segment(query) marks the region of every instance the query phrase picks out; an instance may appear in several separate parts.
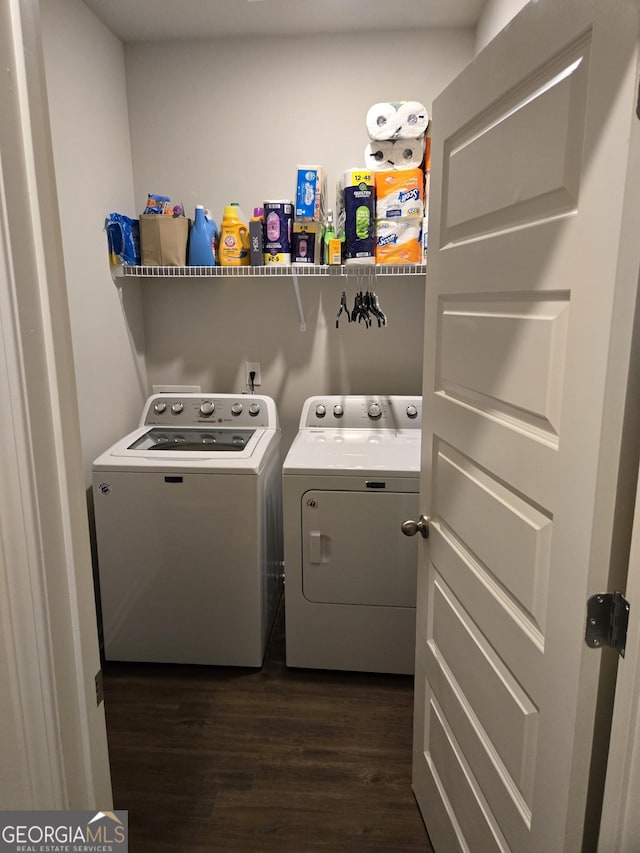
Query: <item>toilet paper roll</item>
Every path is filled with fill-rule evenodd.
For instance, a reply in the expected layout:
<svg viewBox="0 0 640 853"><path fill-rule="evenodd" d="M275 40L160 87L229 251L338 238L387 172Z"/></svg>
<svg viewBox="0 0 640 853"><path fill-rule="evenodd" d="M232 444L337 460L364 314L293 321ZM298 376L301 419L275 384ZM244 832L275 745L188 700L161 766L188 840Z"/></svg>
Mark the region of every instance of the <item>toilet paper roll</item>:
<svg viewBox="0 0 640 853"><path fill-rule="evenodd" d="M394 143L390 141L371 141L366 147L364 153L365 163L368 169L373 170L382 170L391 169L395 167L393 156L394 147Z"/></svg>
<svg viewBox="0 0 640 853"><path fill-rule="evenodd" d="M399 126L398 121L397 107L399 106L399 102L382 102L373 105L369 108L366 118L366 125L369 136L373 140L387 140L396 137Z"/></svg>
<svg viewBox="0 0 640 853"><path fill-rule="evenodd" d="M423 161L425 146L425 139L423 135L418 139L400 139L393 142L392 160L396 169L412 169L420 167Z"/></svg>
<svg viewBox="0 0 640 853"><path fill-rule="evenodd" d="M364 155L367 168L376 171L392 169L412 169L420 167L424 159L425 137L417 139L376 141L371 142L365 147Z"/></svg>
<svg viewBox="0 0 640 853"><path fill-rule="evenodd" d="M419 102L415 101L407 101L399 104L397 110L397 122L398 130L396 136L400 138L410 139L422 136L426 133L429 121L428 113L425 106Z"/></svg>

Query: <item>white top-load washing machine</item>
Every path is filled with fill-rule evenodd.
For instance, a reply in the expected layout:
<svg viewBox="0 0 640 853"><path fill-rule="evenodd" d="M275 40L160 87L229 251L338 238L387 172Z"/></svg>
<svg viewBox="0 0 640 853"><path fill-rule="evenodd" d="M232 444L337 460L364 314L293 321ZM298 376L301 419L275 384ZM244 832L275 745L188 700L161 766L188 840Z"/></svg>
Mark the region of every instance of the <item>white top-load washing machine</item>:
<svg viewBox="0 0 640 853"><path fill-rule="evenodd" d="M282 553L280 429L274 400L260 395L188 394L156 394L147 400L138 428L108 449L93 463L93 484L104 653L107 660L160 662L261 667L282 586Z"/></svg>
<svg viewBox="0 0 640 853"><path fill-rule="evenodd" d="M417 541L402 535L401 522L418 517L422 399L410 397L327 396L307 398L302 410L299 429L283 464L283 493L285 578L286 659L288 666L395 673L414 672Z"/></svg>

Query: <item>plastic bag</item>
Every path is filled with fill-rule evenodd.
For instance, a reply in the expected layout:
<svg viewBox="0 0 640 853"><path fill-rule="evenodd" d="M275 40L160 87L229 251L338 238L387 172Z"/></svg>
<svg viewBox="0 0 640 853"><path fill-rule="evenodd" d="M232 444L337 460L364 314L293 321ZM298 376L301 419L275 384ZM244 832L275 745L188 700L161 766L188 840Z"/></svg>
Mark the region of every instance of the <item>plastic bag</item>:
<svg viewBox="0 0 640 853"><path fill-rule="evenodd" d="M141 261L140 248L139 225L138 221L118 213L110 213L105 221L105 229L107 234L110 262L114 267L118 264L131 265L140 265Z"/></svg>

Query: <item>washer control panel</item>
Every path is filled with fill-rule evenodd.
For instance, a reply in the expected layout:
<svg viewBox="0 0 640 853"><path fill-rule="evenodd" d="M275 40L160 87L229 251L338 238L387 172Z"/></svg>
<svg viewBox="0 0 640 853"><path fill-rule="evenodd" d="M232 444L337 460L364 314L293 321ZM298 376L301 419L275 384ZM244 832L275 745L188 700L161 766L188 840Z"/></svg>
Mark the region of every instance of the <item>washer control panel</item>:
<svg viewBox="0 0 640 853"><path fill-rule="evenodd" d="M278 428L278 422L275 404L271 398L255 395L209 395L186 393L182 395L164 393L154 395L147 400L139 426L198 426L204 424L220 426Z"/></svg>
<svg viewBox="0 0 640 853"><path fill-rule="evenodd" d="M422 418L422 401L420 397L396 396L378 396L351 395L341 396L313 397L306 400L302 411L299 428L304 429L320 428L325 429L420 429Z"/></svg>

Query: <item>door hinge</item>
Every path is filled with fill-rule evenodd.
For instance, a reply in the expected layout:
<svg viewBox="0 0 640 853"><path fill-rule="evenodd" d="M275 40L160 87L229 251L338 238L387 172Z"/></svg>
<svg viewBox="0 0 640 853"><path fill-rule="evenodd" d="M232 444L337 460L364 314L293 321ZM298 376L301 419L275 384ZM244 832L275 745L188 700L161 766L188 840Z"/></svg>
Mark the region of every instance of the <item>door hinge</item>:
<svg viewBox="0 0 640 853"><path fill-rule="evenodd" d="M619 591L612 593L602 593L591 596L587 603L587 616L585 638L586 644L592 648L611 647L617 650L620 656L624 657L625 653L630 604Z"/></svg>
<svg viewBox="0 0 640 853"><path fill-rule="evenodd" d="M103 676L102 670L100 670L96 673L95 678L96 700L98 707L104 699L104 695Z"/></svg>

